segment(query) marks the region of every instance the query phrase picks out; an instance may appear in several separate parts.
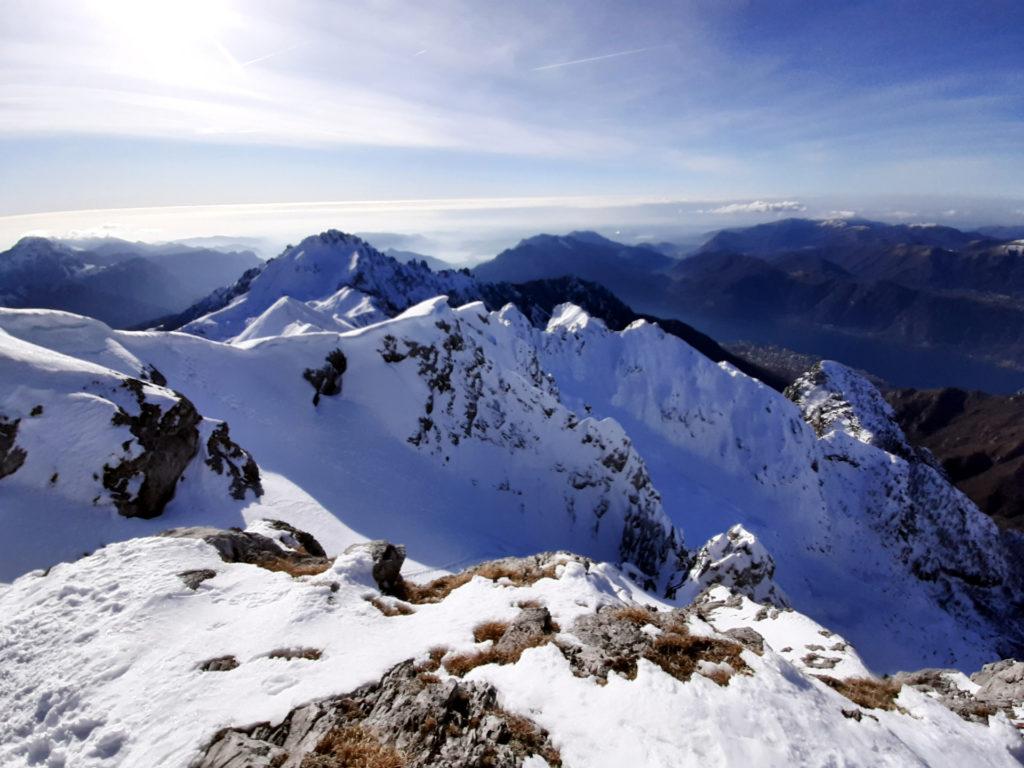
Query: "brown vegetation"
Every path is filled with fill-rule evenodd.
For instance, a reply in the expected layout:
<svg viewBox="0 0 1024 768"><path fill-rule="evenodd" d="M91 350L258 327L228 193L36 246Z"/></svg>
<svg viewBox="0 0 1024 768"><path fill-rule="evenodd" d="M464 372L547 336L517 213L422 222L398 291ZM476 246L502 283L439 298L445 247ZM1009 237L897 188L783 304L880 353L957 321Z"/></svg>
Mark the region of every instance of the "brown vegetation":
<svg viewBox="0 0 1024 768"><path fill-rule="evenodd" d="M484 563L455 574L442 576L425 584L418 584L404 580L396 586L393 596L412 604L437 603L444 599L454 590L467 583L475 576L495 581L506 579L514 586L528 586L543 578L555 578L557 566L561 563L549 562L540 556L532 558L512 558Z"/></svg>
<svg viewBox="0 0 1024 768"><path fill-rule="evenodd" d="M480 624L475 627L473 631L473 635L475 642L479 643L487 641L497 642L507 630L509 626L508 622L491 620Z"/></svg>
<svg viewBox="0 0 1024 768"><path fill-rule="evenodd" d="M300 768L404 768L407 760L402 753L392 747L386 745L369 729L357 724L352 724L330 730L320 741L315 750L303 758Z"/></svg>
<svg viewBox="0 0 1024 768"><path fill-rule="evenodd" d="M416 611L409 605L403 602L396 600L386 600L380 597L369 597L364 598L381 613L388 617L411 615Z"/></svg>
<svg viewBox="0 0 1024 768"><path fill-rule="evenodd" d="M546 645L552 638L547 635L534 635L525 638L520 642L501 646L493 645L486 649L448 656L443 663L447 672L458 677L462 677L476 667L492 663L502 665L516 663L526 649Z"/></svg>
<svg viewBox="0 0 1024 768"><path fill-rule="evenodd" d="M740 655L744 649L740 644L712 637L698 636L679 632L677 627L676 631L666 632L658 636L643 656L680 681L688 681L697 670L699 662L704 661L717 664L726 663L737 673L750 673L749 668ZM718 669L705 676L722 686L727 685L731 675L723 669Z"/></svg>
<svg viewBox="0 0 1024 768"><path fill-rule="evenodd" d="M308 557L301 560L287 557L267 556L254 563L267 570L275 572L283 572L295 577L316 575L325 572L334 561L327 558L318 558Z"/></svg>
<svg viewBox="0 0 1024 768"><path fill-rule="evenodd" d="M550 766L561 766L561 754L548 741L546 732L528 719L496 707L493 712L504 720L511 741L519 743L524 749L525 755L537 755L543 758Z"/></svg>
<svg viewBox="0 0 1024 768"><path fill-rule="evenodd" d="M661 620L656 611L646 609L638 605L629 605L615 611L614 616L617 620L632 622L641 627L649 624L656 626L660 626Z"/></svg>
<svg viewBox="0 0 1024 768"><path fill-rule="evenodd" d="M871 709L896 710L895 700L901 689L901 685L893 680L864 677L851 677L843 680L821 674L817 678L842 695L860 706Z"/></svg>

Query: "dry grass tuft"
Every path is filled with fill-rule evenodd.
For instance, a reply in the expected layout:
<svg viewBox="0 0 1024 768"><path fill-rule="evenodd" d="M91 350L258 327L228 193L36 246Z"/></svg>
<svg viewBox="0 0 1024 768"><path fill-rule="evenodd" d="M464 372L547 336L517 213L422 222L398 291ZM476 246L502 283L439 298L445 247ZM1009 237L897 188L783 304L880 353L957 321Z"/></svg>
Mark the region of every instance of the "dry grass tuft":
<svg viewBox="0 0 1024 768"><path fill-rule="evenodd" d="M648 624L660 627L661 619L656 611L652 611L637 605L630 605L619 609L612 616L618 620L633 623L641 627Z"/></svg>
<svg viewBox="0 0 1024 768"><path fill-rule="evenodd" d="M495 581L502 579L507 579L515 586L529 586L544 578L556 578L557 563L549 563L543 566L537 565L530 561L505 562L501 561L487 563L470 570L474 574Z"/></svg>
<svg viewBox="0 0 1024 768"><path fill-rule="evenodd" d="M509 626L508 622L500 621L487 621L476 626L473 631L473 635L475 642L479 643L487 641L497 642L507 630Z"/></svg>
<svg viewBox="0 0 1024 768"><path fill-rule="evenodd" d="M879 709L891 711L896 709L895 700L901 689L901 685L893 680L867 677L851 677L843 680L820 674L817 678L842 695L860 706L870 709Z"/></svg>
<svg viewBox="0 0 1024 768"><path fill-rule="evenodd" d="M410 615L416 612L410 605L400 601L389 601L379 597L367 597L366 600L385 616L389 617Z"/></svg>
<svg viewBox="0 0 1024 768"><path fill-rule="evenodd" d="M650 648L644 654L644 658L656 664L664 671L681 681L688 681L697 669L699 662L726 663L737 673L747 673L750 669L741 657L743 647L737 643L712 637L699 636L673 631L663 633L654 640ZM720 685L727 685L731 675L713 673L708 677Z"/></svg>
<svg viewBox="0 0 1024 768"><path fill-rule="evenodd" d="M396 586L393 596L412 604L421 604L438 603L448 596L452 591L468 582L472 577L471 573L465 571L457 574L443 576L425 584L418 584L405 580Z"/></svg>
<svg viewBox="0 0 1024 768"><path fill-rule="evenodd" d="M318 660L322 657L322 652L320 649L305 647L298 647L296 648L282 648L273 650L268 654L268 658L275 659L291 660L295 659Z"/></svg>
<svg viewBox="0 0 1024 768"><path fill-rule="evenodd" d="M432 673L437 671L441 666L441 661L448 651L448 648L444 646L434 646L428 650L428 658L424 661L416 665L417 672L426 673Z"/></svg>
<svg viewBox="0 0 1024 768"><path fill-rule="evenodd" d="M510 740L520 745L526 755L536 755L542 757L551 767L562 766L561 756L558 750L547 741L547 733L528 719L496 707L493 712L504 720Z"/></svg>
<svg viewBox="0 0 1024 768"><path fill-rule="evenodd" d="M516 663L524 651L530 648L543 646L552 640L551 635L533 635L512 646L505 646L499 650L495 645L483 650L459 654L447 657L443 663L447 672L458 677L462 677L476 667L492 663L502 665Z"/></svg>
<svg viewBox="0 0 1024 768"><path fill-rule="evenodd" d="M437 603L444 599L454 590L470 581L475 575L494 581L506 579L515 586L528 586L543 578L555 578L557 563L551 563L541 566L531 561L526 561L497 561L482 564L455 574L443 576L425 584L418 584L404 580L394 589L393 596L412 604Z"/></svg>
<svg viewBox="0 0 1024 768"><path fill-rule="evenodd" d="M295 577L316 575L325 572L331 565L333 560L326 558L319 558L309 557L301 560L291 559L284 557L268 556L260 559L256 564L264 569L275 572L283 572Z"/></svg>
<svg viewBox="0 0 1024 768"><path fill-rule="evenodd" d="M359 725L348 725L330 730L317 745L315 751L305 756L299 768L404 768L407 762L405 756L397 750L382 743L372 731Z"/></svg>

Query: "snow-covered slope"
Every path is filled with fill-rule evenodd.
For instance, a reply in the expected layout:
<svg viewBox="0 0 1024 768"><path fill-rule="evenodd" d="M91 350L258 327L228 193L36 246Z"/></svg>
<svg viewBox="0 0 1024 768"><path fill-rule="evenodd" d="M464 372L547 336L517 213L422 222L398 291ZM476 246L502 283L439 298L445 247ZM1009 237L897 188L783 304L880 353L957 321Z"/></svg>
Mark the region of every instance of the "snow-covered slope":
<svg viewBox="0 0 1024 768"><path fill-rule="evenodd" d="M479 301L452 307L474 289L465 275L411 272L350 237L327 232L285 252L186 333L114 331L98 322L54 310L0 310L0 577L0 645L0 763L15 765L308 766L307 753L356 736L377 750L408 750L408 764L423 765L421 741L438 738L461 767L498 744L511 765L676 765L1009 765L1024 758L1024 744L1009 720L1022 696L996 707L972 697L979 686L955 671L916 674L904 688L870 674L941 664L969 671L1024 648L1021 563L1010 542L906 440L877 391L851 370L826 362L795 383L785 397L643 320L616 332L574 305L557 306L542 329L510 305L491 313ZM364 543L383 538L410 546L404 582L372 557L398 549ZM489 559L553 550L577 552L488 565L425 585L419 582ZM954 698L927 689L929 678L958 689ZM168 527L215 526L147 539Z"/></svg>
<svg viewBox="0 0 1024 768"><path fill-rule="evenodd" d="M859 380L846 410L861 415L837 420L819 436L794 403L726 365L716 365L655 326L641 322L615 334L572 305L558 309L546 330L534 329L514 307L490 314L478 303L455 310L436 298L382 323L342 334L312 333L222 344L183 334L113 332L96 323L80 331L53 313L3 312L0 323L12 336L138 377L153 365L204 414L230 422L233 438L252 452L261 469L265 495L234 511L231 523L219 507L209 520L221 526L264 516L287 520L318 535L332 553L365 536L414 542L426 569L559 547L633 567L641 582L685 602L702 582L699 564L729 560L731 543L759 565L763 585L730 581L757 599L792 605L848 636L877 670L939 664L974 668L1021 648L1020 566L993 525L924 461L897 456L851 435L878 435L887 417ZM39 479L18 499L9 478L0 483L6 514L32 528L34 505L54 491ZM337 348L345 359L340 395L316 398L307 374L333 366L328 358ZM169 502L164 525L196 520L204 505L186 492ZM743 544L745 534L697 546L739 523L761 543ZM0 412L9 419L26 419L26 403L0 401ZM42 545L25 557L45 566L55 556ZM83 551L110 540L107 529L80 542ZM800 401L820 403L826 395L807 394ZM685 531L693 549L684 552L681 533Z"/></svg>
<svg viewBox="0 0 1024 768"><path fill-rule="evenodd" d="M723 364L714 364L649 323L637 323L620 333L609 332L600 322L569 306L554 315L546 332L535 332L542 367L553 374L565 404L579 411L612 417L622 424L645 460L669 517L693 539L701 540L739 521L759 538L778 564L776 580L797 607L847 634L877 667L890 669L930 664L978 666L989 659L1018 652L1024 632L1020 602L1021 572L1018 558L991 521L925 461L893 455L874 443L881 434L899 434L874 387L851 371L834 364L828 369L843 372L831 381L848 385L850 404L835 411L861 414L855 418L837 419L819 436L792 402ZM808 392L799 400L808 404L821 403L827 395ZM808 418L816 424L818 409L810 408ZM834 407L842 396L832 392Z"/></svg>
<svg viewBox="0 0 1024 768"><path fill-rule="evenodd" d="M679 765L1018 766L1024 744L1004 713L961 718L924 692L873 679L844 639L799 613L768 609L715 587L687 611L673 611L642 593L615 568L560 554L539 558L533 564L505 563L460 580L434 602L406 601L381 594L370 550L358 549L325 564L323 572L299 577L218 556L217 548L188 537L145 538L112 545L87 558L23 577L0 594L0 670L0 761L6 766L254 766L353 765L330 753L377 754L381 765L486 764L460 745L469 743L500 765L602 767ZM227 534L220 539L240 541L245 534Z"/></svg>
<svg viewBox="0 0 1024 768"><path fill-rule="evenodd" d="M264 320L264 315L284 296L298 303L317 302L322 306L313 307L351 325L363 325L397 313L425 299L446 294L456 303L478 298L474 279L456 271L433 272L422 262L403 263L380 252L356 236L330 230L305 239L268 262L261 271L235 289L206 300L207 313L183 325L183 331L223 341L240 336L255 322L278 328L281 320ZM338 295L346 287L355 290L356 296Z"/></svg>
<svg viewBox="0 0 1024 768"><path fill-rule="evenodd" d="M182 334L113 332L92 321L76 329L65 314L5 311L0 325L14 335L1 338L0 353L17 360L23 347L38 357L54 354L29 342L51 345L136 377L152 365L204 413L219 414L231 423L232 435L252 451L262 470L264 495L241 511L246 517L271 516L289 520L317 534L334 553L363 536L416 540L428 565L437 566L504 554L565 547L603 560L627 562L663 593L686 565L681 536L666 519L641 459L614 421L578 417L559 403L556 391L514 326L493 320L478 303L453 311L441 298L411 308L397 319L345 334L312 334L253 341L229 346ZM26 493L16 494L21 479L16 471L0 485L3 515L30 529L38 524L32 511L43 500L52 504L56 491L39 476L25 477ZM303 373L321 367L336 348L348 359L340 396L326 396L313 406L314 390ZM163 526L193 522L205 506L184 485L163 514ZM19 539L0 544L43 566L68 553L48 551L44 527L35 533L32 548ZM21 396L0 399L0 413L10 419L26 418L33 404ZM103 544L111 529L98 525L95 535L83 534L81 550ZM41 386L50 397L75 397L77 379L68 386ZM65 514L81 518L93 495L78 494L79 507ZM45 454L54 471L61 472L63 458L52 451ZM210 522L229 525L221 508L212 508ZM10 370L18 380L36 378L36 370ZM107 519L111 511L92 512L90 519ZM84 446L94 425L81 426Z"/></svg>

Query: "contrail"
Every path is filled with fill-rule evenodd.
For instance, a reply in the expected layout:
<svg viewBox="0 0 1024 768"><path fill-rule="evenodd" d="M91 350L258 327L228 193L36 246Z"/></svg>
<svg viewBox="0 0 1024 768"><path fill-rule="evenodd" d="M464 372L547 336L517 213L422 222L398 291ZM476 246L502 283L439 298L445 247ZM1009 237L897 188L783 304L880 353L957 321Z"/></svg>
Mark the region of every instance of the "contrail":
<svg viewBox="0 0 1024 768"><path fill-rule="evenodd" d="M563 62L535 67L530 71L539 71L599 61L619 57L672 47L669 43L664 45L652 46L622 51L591 57Z"/></svg>
<svg viewBox="0 0 1024 768"><path fill-rule="evenodd" d="M296 43L285 47L265 54L249 60L239 63L239 66L243 68L266 60L293 50L304 44L302 43Z"/></svg>

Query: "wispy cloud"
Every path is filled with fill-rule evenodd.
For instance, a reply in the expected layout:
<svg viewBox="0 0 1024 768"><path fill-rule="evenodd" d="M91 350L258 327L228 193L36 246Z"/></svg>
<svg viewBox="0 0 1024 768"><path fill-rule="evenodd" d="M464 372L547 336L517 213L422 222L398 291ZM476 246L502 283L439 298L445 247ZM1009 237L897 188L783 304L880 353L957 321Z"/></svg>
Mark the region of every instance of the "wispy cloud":
<svg viewBox="0 0 1024 768"><path fill-rule="evenodd" d="M666 44L664 45L650 46L626 50L600 55L534 67L531 71L535 72L560 68L596 62L658 50L665 49L673 46Z"/></svg>
<svg viewBox="0 0 1024 768"><path fill-rule="evenodd" d="M733 203L710 209L708 213L719 215L762 213L797 212L802 212L806 210L806 206L802 203L797 201L774 201L756 200L751 202L741 203Z"/></svg>

